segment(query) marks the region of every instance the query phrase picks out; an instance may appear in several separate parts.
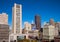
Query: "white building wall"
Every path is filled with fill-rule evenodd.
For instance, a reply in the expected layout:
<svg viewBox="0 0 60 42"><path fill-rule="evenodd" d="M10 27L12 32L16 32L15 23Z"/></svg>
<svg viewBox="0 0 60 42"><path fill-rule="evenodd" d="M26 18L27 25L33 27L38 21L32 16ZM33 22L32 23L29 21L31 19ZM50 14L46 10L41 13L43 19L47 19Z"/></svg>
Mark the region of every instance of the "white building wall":
<svg viewBox="0 0 60 42"><path fill-rule="evenodd" d="M46 25L45 27L44 25L43 32L43 38L46 39L50 39L50 40L54 39L55 33L55 27L51 25Z"/></svg>
<svg viewBox="0 0 60 42"><path fill-rule="evenodd" d="M22 34L22 5L20 5L20 34Z"/></svg>
<svg viewBox="0 0 60 42"><path fill-rule="evenodd" d="M49 27L49 34L50 38L48 39L54 39L55 33L55 27L51 25Z"/></svg>
<svg viewBox="0 0 60 42"><path fill-rule="evenodd" d="M15 35L18 31L21 35L22 33L22 5L19 5L15 3L13 9L13 32ZM16 23L19 22L20 26L19 28L18 28ZM17 21L17 17L21 18L19 20L21 21ZM20 16L17 16L18 12ZM16 7L20 6L19 7L19 8ZM19 10L21 11L18 11Z"/></svg>
<svg viewBox="0 0 60 42"><path fill-rule="evenodd" d="M14 4L14 11L13 9L14 13L14 34L16 34L16 4Z"/></svg>
<svg viewBox="0 0 60 42"><path fill-rule="evenodd" d="M13 32L12 33L13 35L10 34L10 36L13 36L13 40L17 40L17 36L20 34L22 34L22 5L16 4L15 2L13 9L12 8L12 12L13 16L12 14L13 19L13 23L12 21L13 26L11 27L13 27L12 30ZM18 22L18 26L17 27L17 22ZM16 20L18 19L19 21ZM18 10L19 10L19 11L18 12ZM17 14L18 14L18 15L17 16ZM21 16L18 16L19 15ZM19 20L19 18L20 18L20 19ZM17 32L18 32L18 33L17 34Z"/></svg>

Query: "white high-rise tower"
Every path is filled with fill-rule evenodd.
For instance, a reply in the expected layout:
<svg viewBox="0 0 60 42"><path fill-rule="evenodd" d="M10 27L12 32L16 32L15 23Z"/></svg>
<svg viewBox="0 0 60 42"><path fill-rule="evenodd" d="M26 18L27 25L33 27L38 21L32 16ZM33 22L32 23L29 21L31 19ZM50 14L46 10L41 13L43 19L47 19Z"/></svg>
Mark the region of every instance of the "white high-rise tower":
<svg viewBox="0 0 60 42"><path fill-rule="evenodd" d="M15 3L13 8L12 9L12 32L9 36L9 42L12 41L17 41L17 37L21 35L22 33L22 5L20 3L20 5Z"/></svg>
<svg viewBox="0 0 60 42"><path fill-rule="evenodd" d="M13 22L12 26L13 24L12 29L13 27L12 32L15 34L21 34L22 32L22 5L17 4L15 3L13 8L12 9Z"/></svg>

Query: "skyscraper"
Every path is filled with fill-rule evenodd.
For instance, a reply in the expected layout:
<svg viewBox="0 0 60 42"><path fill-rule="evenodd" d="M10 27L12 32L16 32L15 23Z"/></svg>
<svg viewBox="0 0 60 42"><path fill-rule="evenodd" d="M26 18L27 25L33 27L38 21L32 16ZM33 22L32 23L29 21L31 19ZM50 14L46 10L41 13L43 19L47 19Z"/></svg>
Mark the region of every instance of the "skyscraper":
<svg viewBox="0 0 60 42"><path fill-rule="evenodd" d="M12 17L13 18L12 21L13 19L12 23L13 21L12 25L13 23L12 29L13 27L12 32L15 34L21 34L22 32L22 5L17 4L15 3L13 8L12 9Z"/></svg>
<svg viewBox="0 0 60 42"><path fill-rule="evenodd" d="M40 30L41 26L40 16L38 15L35 16L35 21L36 29Z"/></svg>
<svg viewBox="0 0 60 42"><path fill-rule="evenodd" d="M35 15L35 25L37 30L39 30L38 34L39 32L39 37L40 41L42 38L41 27L41 20L39 15Z"/></svg>
<svg viewBox="0 0 60 42"><path fill-rule="evenodd" d="M8 15L6 13L2 13L1 15L0 13L0 24L8 24Z"/></svg>

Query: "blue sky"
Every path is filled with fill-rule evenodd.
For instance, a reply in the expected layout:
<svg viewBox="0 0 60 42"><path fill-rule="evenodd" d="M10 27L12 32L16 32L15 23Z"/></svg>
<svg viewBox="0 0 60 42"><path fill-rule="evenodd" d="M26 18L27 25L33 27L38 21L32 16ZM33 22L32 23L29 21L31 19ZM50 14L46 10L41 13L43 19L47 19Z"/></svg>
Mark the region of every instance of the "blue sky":
<svg viewBox="0 0 60 42"><path fill-rule="evenodd" d="M27 21L31 23L33 19L34 22L34 17L36 14L40 15L41 19L41 21L42 25L44 21L49 21L50 18L52 18L56 21L54 22L59 21L60 21L60 0L0 0L0 13L4 12L8 14L9 18L8 17L9 20L8 21L10 26L12 26L12 8L14 4L14 3L21 4L22 4L22 18L23 24L26 20Z"/></svg>

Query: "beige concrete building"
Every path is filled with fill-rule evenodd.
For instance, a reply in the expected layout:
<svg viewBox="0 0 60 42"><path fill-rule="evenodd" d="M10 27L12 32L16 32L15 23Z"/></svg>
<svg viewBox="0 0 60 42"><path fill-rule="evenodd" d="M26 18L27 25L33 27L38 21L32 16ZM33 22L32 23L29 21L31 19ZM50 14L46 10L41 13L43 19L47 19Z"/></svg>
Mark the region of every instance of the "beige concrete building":
<svg viewBox="0 0 60 42"><path fill-rule="evenodd" d="M1 15L0 13L0 24L8 24L8 15L6 13L2 13Z"/></svg>
<svg viewBox="0 0 60 42"><path fill-rule="evenodd" d="M13 27L12 25L13 30L11 31L15 34L21 34L22 32L22 5L17 4L15 3L13 8L12 9L12 21L13 19L12 23Z"/></svg>
<svg viewBox="0 0 60 42"><path fill-rule="evenodd" d="M36 37L40 36L38 34L38 30L32 30L28 32L29 36L35 37L38 36Z"/></svg>
<svg viewBox="0 0 60 42"><path fill-rule="evenodd" d="M28 31L31 31L32 27L31 29L31 24L27 22L24 22L24 28L26 32L24 33L28 33Z"/></svg>
<svg viewBox="0 0 60 42"><path fill-rule="evenodd" d="M55 35L55 27L51 25L44 25L43 32L43 39L53 40Z"/></svg>
<svg viewBox="0 0 60 42"><path fill-rule="evenodd" d="M25 37L26 35L26 39L30 39L29 36L34 37L38 36L38 30L32 30L32 25L28 22L24 22L24 34L26 34Z"/></svg>

